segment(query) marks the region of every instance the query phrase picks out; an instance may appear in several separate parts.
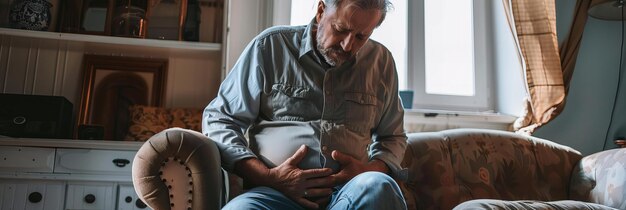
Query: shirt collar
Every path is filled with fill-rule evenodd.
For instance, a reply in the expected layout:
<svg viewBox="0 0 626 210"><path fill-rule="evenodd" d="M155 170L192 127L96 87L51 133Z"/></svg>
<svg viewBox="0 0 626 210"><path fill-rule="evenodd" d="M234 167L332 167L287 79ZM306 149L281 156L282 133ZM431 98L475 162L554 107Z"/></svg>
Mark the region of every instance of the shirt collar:
<svg viewBox="0 0 626 210"><path fill-rule="evenodd" d="M300 45L299 54L299 58L301 58L309 52L314 53L314 49L313 42L315 37L313 35L313 31L316 30L317 24L315 18L313 18L310 23L306 26L301 42L302 44Z"/></svg>
<svg viewBox="0 0 626 210"><path fill-rule="evenodd" d="M318 63L324 69L328 69L333 67L324 61L322 57L316 49L314 42L316 38L314 32L317 28L318 25L315 18L313 18L310 23L306 26L301 42L299 55L299 59L301 59L307 54L312 57L314 61Z"/></svg>

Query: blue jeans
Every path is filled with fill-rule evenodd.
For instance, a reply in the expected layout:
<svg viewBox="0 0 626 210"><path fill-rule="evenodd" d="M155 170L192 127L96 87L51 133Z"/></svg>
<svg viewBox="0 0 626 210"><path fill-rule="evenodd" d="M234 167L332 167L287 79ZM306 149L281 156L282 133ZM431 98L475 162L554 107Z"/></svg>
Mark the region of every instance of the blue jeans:
<svg viewBox="0 0 626 210"><path fill-rule="evenodd" d="M367 172L359 175L350 180L349 182L342 186L337 187L334 191L327 209L337 210L352 209L391 209L398 210L407 208L402 194L396 182L386 174L378 172ZM281 193L269 187L256 187L236 197L225 205L223 210L258 209L270 210L279 209L305 209Z"/></svg>

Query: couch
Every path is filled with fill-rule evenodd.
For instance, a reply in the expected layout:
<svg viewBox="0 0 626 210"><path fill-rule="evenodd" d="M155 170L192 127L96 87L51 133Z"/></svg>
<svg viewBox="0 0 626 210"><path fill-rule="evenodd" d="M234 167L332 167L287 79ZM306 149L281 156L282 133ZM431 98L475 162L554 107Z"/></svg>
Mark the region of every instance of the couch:
<svg viewBox="0 0 626 210"><path fill-rule="evenodd" d="M547 140L516 134L511 132L481 129L455 129L436 132L414 133L408 134L408 145L402 165L410 170L408 179L399 183L410 209L626 209L626 149L614 149L600 152L584 157L576 150ZM229 179L222 181L227 174L219 171L219 162L215 144L198 132L180 129L168 129L150 138L137 153L133 163L133 183L140 198L154 209L219 209L228 199L228 195L235 196L233 188L240 189L241 183Z"/></svg>

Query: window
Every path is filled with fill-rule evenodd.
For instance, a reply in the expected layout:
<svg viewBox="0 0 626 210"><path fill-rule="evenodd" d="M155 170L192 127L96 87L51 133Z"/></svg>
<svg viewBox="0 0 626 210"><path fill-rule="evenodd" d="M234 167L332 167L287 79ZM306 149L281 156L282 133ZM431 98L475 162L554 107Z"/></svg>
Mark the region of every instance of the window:
<svg viewBox="0 0 626 210"><path fill-rule="evenodd" d="M493 110L490 90L489 67L487 63L487 40L488 32L486 27L488 7L487 0L390 0L395 7L387 13L386 20L374 32L370 38L383 44L393 53L398 71L400 90L414 90L413 107L420 109L451 110L462 111L484 111ZM291 25L298 25L308 24L315 13L317 1L311 1L291 0Z"/></svg>
<svg viewBox="0 0 626 210"><path fill-rule="evenodd" d="M414 90L415 94L414 106L419 108L469 111L482 111L493 110L491 99L488 61L487 54L487 20L486 16L488 5L486 0L422 0L420 1L409 1L409 8L417 12L409 14L409 37L413 37L408 40L409 54L407 76L407 88Z"/></svg>
<svg viewBox="0 0 626 210"><path fill-rule="evenodd" d="M314 0L292 0L291 3L291 14L290 25L305 25L309 23L312 19L315 16L317 7L318 1Z"/></svg>
<svg viewBox="0 0 626 210"><path fill-rule="evenodd" d="M430 94L466 96L471 96L475 94L474 84L473 47L473 41L472 1L463 0L457 1L425 0L423 17L424 21L424 35L425 93ZM449 85L448 81L453 81L456 85ZM454 62L446 62L450 60L454 60Z"/></svg>

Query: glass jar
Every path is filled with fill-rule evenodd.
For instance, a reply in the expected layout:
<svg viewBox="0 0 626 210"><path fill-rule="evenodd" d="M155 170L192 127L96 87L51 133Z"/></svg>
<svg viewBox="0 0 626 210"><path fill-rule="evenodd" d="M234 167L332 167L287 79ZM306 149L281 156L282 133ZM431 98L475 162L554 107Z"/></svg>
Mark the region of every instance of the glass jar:
<svg viewBox="0 0 626 210"><path fill-rule="evenodd" d="M119 36L139 38L144 38L146 29L147 21L145 15L145 11L141 8L134 6L122 6L117 8L112 19L111 34L114 36Z"/></svg>

